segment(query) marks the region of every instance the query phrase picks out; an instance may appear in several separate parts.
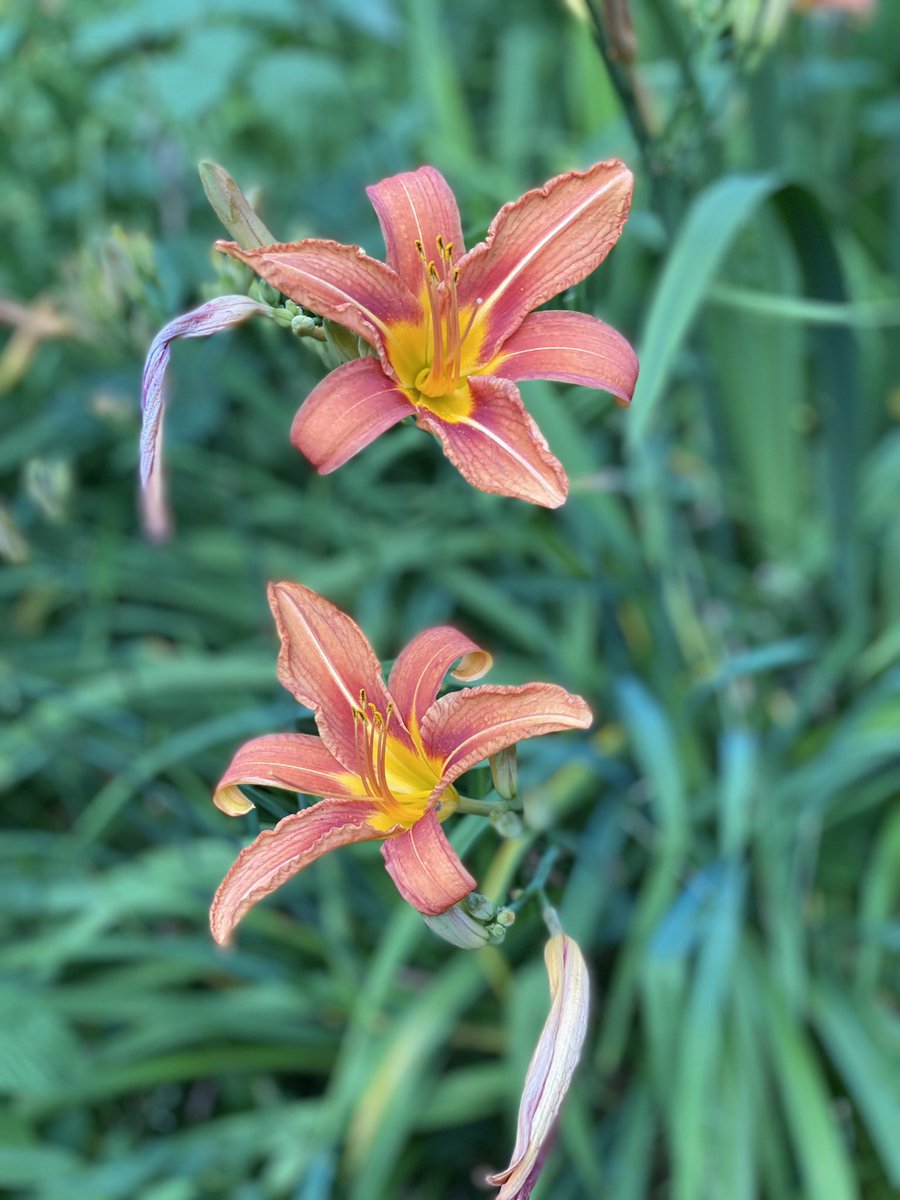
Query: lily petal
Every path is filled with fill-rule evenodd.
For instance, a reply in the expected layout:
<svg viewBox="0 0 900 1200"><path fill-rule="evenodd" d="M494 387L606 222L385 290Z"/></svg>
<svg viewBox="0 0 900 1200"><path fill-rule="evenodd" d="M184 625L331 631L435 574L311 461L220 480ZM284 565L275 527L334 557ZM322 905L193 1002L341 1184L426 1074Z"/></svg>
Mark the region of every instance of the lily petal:
<svg viewBox="0 0 900 1200"><path fill-rule="evenodd" d="M399 174L367 188L367 193L376 211L383 233L387 251L386 260L413 293L418 296L425 282L425 266L415 244L420 242L427 260L438 260L437 237L441 237L445 245L452 244L457 260L464 252L463 234L456 200L444 177L434 167L424 166L413 172Z"/></svg>
<svg viewBox="0 0 900 1200"><path fill-rule="evenodd" d="M467 381L472 405L467 415L448 422L424 407L419 409L417 423L434 434L441 442L447 456L467 480L482 491L519 498L545 507L556 508L565 502L569 482L563 468L552 454L537 425L525 409L518 390L512 381L488 376L473 376Z"/></svg>
<svg viewBox="0 0 900 1200"><path fill-rule="evenodd" d="M502 207L489 228L485 242L472 249L458 264L460 271L460 309L481 301L472 336L483 336L482 361L488 362L502 343L520 325L525 314L589 275L615 245L626 219L631 200L633 176L619 160L597 163L585 172L571 172L554 178L542 187L525 193L519 200Z"/></svg>
<svg viewBox="0 0 900 1200"><path fill-rule="evenodd" d="M278 663L280 683L304 705L314 710L316 722L326 747L342 765L355 774L358 768L357 727L353 712L371 702L384 716L388 713L390 698L382 680L380 664L365 636L353 620L320 595L296 583L282 582L269 585L268 597L282 643ZM412 746L411 741L395 709L391 714L390 732Z"/></svg>
<svg viewBox="0 0 900 1200"><path fill-rule="evenodd" d="M476 881L464 866L443 832L434 810L430 810L405 833L388 838L381 847L387 870L404 899L423 914L438 915L468 895L476 886Z"/></svg>
<svg viewBox="0 0 900 1200"><path fill-rule="evenodd" d="M443 696L434 703L422 719L421 738L427 755L442 762L441 779L434 792L436 798L453 781L473 766L501 750L527 738L564 730L589 727L593 719L591 711L582 698L552 684L532 683L516 687L482 686Z"/></svg>
<svg viewBox="0 0 900 1200"><path fill-rule="evenodd" d="M286 817L272 829L264 831L241 852L216 892L210 911L210 925L213 936L222 946L229 943L235 926L253 906L322 855L341 846L384 837L370 826L367 819L378 812L377 805L361 800L326 800Z"/></svg>
<svg viewBox="0 0 900 1200"><path fill-rule="evenodd" d="M161 470L165 398L163 389L171 351L171 343L174 339L205 337L237 324L254 315L267 315L270 311L269 307L244 295L231 295L216 298L168 323L154 338L147 355L143 373L141 402L142 424L140 439L140 476L144 495L143 506L144 524L150 535L158 539L166 536L169 526Z"/></svg>
<svg viewBox="0 0 900 1200"><path fill-rule="evenodd" d="M326 376L312 391L295 416L291 430L291 441L322 474L330 473L363 449L382 433L415 411L408 398L385 373L377 359L367 355L343 364Z"/></svg>
<svg viewBox="0 0 900 1200"><path fill-rule="evenodd" d="M419 322L423 314L419 301L390 267L369 257L357 246L319 239L307 239L296 243L278 243L258 249L241 249L236 243L217 241L216 248L247 264L260 276L294 301L321 316L334 320L383 350L383 340L391 325L400 322Z"/></svg>
<svg viewBox="0 0 900 1200"><path fill-rule="evenodd" d="M449 667L459 658L459 665L452 673L454 678L466 682L481 678L492 666L492 656L459 631L448 625L427 629L414 638L398 655L388 679L388 689L409 729L418 727L424 714L433 703Z"/></svg>
<svg viewBox="0 0 900 1200"><path fill-rule="evenodd" d="M332 798L357 798L365 794L361 781L338 762L318 737L300 733L283 733L262 736L245 743L236 753L217 787L213 797L215 805L229 815L240 815L255 807L238 789L243 783L277 787L310 795Z"/></svg>
<svg viewBox="0 0 900 1200"><path fill-rule="evenodd" d="M639 370L637 357L627 340L610 326L588 314L566 311L544 311L527 315L517 330L504 342L499 354L489 366L493 375L516 381L526 379L546 379L582 385L610 392L623 404L629 404L632 398Z"/></svg>
<svg viewBox="0 0 900 1200"><path fill-rule="evenodd" d="M510 1164L505 1170L488 1178L488 1184L502 1188L496 1200L527 1200L537 1179L551 1134L580 1056L586 1034L589 1002L589 978L581 951L573 939L561 933L553 936L545 946L545 960L549 977L551 1008L527 1072L518 1116L516 1141Z"/></svg>

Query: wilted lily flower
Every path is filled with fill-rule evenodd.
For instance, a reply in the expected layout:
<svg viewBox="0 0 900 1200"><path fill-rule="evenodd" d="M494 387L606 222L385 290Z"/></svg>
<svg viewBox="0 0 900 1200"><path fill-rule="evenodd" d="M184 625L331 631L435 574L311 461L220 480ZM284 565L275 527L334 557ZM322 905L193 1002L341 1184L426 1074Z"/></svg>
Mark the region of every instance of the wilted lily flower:
<svg viewBox="0 0 900 1200"><path fill-rule="evenodd" d="M217 298L173 320L156 334L147 356L142 380L142 425L140 447L140 466L144 523L150 536L164 538L169 532L169 518L165 498L161 467L164 411L164 383L173 341L180 338L206 337L239 323L254 315L269 315L270 307L244 295L229 295Z"/></svg>
<svg viewBox="0 0 900 1200"><path fill-rule="evenodd" d="M376 656L361 630L350 618L313 591L294 583L271 584L268 596L282 642L278 665L279 680L302 704L313 709L320 736L290 733L258 737L240 748L216 789L214 803L230 816L246 812L254 806L239 789L241 784L267 785L324 797L319 803L288 816L242 851L218 890L211 909L211 928L216 941L227 943L236 924L250 908L324 853L346 844L382 838L385 864L403 898L426 915L444 912L474 889L475 882L448 842L439 823L454 811L458 797L452 784L462 773L502 748L524 738L591 724L591 713L583 700L552 684L534 683L516 687L482 686L435 698L448 669L459 660L453 677L466 681L479 678L491 665L491 656L450 626L430 628L419 635L397 656L386 688Z"/></svg>
<svg viewBox="0 0 900 1200"><path fill-rule="evenodd" d="M293 420L292 441L323 474L335 470L394 424L411 415L440 441L446 454L469 482L481 489L555 508L565 500L569 480L524 406L515 381L539 377L608 390L623 404L631 400L638 371L636 356L622 335L591 315L565 311L532 311L591 273L613 248L625 221L632 193L632 174L615 159L557 177L500 209L483 241L466 253L454 194L438 170L428 166L389 178L368 189L388 247L386 264L367 256L359 247L317 239L245 249L233 242L216 243L298 304L344 326L373 346L376 353L340 365L313 390Z"/></svg>
<svg viewBox="0 0 900 1200"><path fill-rule="evenodd" d="M549 1148L549 1140L580 1055L586 1033L589 1002L589 980L584 959L576 942L562 932L552 935L545 948L545 960L548 972L551 998L551 1008L527 1072L518 1117L516 1142L509 1166L503 1171L488 1178L488 1183L501 1188L496 1200L526 1200L531 1195Z"/></svg>

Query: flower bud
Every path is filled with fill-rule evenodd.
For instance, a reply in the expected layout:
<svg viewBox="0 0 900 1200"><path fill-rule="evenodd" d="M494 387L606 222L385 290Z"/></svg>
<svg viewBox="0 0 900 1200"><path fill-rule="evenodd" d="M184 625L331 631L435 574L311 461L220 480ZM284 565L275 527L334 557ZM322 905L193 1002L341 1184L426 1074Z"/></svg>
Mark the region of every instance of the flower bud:
<svg viewBox="0 0 900 1200"><path fill-rule="evenodd" d="M318 332L321 328L318 322L313 317L300 313L291 317L290 326L291 330L297 337L318 337Z"/></svg>
<svg viewBox="0 0 900 1200"><path fill-rule="evenodd" d="M516 746L514 745L500 751L489 758L493 784L497 793L506 800L514 800L518 797L517 774L517 759Z"/></svg>
<svg viewBox="0 0 900 1200"><path fill-rule="evenodd" d="M494 911L494 907L488 899L481 893L477 891L472 891L465 899L462 903L469 914L477 920L482 921L490 920L493 916Z"/></svg>
<svg viewBox="0 0 900 1200"><path fill-rule="evenodd" d="M488 1178L488 1183L501 1188L496 1200L523 1200L530 1195L541 1169L558 1115L580 1055L587 1029L589 986L586 966L579 947L570 937L560 933L551 937L545 948L545 959L550 983L551 1008L527 1072L519 1111L516 1142L510 1165L503 1171Z"/></svg>
<svg viewBox="0 0 900 1200"><path fill-rule="evenodd" d="M324 343L320 349L326 365L331 369L335 369L347 361L361 357L360 340L357 335L338 323L325 318L323 323Z"/></svg>
<svg viewBox="0 0 900 1200"><path fill-rule="evenodd" d="M488 928L482 923L476 920L466 912L462 904L458 903L439 915L433 916L422 914L426 924L434 933L455 946L465 949L479 949L493 940Z"/></svg>
<svg viewBox="0 0 900 1200"><path fill-rule="evenodd" d="M523 828L521 819L517 813L508 810L495 812L491 817L491 822L500 837L509 839L521 836Z"/></svg>
<svg viewBox="0 0 900 1200"><path fill-rule="evenodd" d="M243 249L250 249L272 244L277 241L258 216L250 202L230 175L219 165L210 161L202 161L198 168L202 184L208 200L225 228Z"/></svg>
<svg viewBox="0 0 900 1200"><path fill-rule="evenodd" d="M280 291L264 280L256 279L251 284L248 290L249 294L252 298L257 299L269 307L276 307L281 305L282 297Z"/></svg>

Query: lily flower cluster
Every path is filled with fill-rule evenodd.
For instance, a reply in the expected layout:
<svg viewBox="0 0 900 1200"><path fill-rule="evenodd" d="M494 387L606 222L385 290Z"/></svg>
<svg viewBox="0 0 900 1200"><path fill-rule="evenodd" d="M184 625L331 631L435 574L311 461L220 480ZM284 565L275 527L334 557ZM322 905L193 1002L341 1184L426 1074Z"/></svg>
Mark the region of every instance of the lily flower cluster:
<svg viewBox="0 0 900 1200"><path fill-rule="evenodd" d="M157 335L147 356L142 393L141 471L146 528L157 537L168 532L161 463L166 374L173 340L206 336L259 314L329 344L339 363L309 394L293 420L292 442L322 474L334 471L407 416L433 435L464 478L481 490L555 508L565 502L569 479L522 402L517 382L541 377L606 390L622 404L630 403L638 373L637 359L625 338L593 315L540 307L593 272L614 246L627 216L633 179L623 163L611 161L557 177L500 209L482 241L466 252L456 200L440 173L429 166L384 180L368 190L387 245L385 263L369 257L358 247L321 239L276 244L221 167L209 167L214 188L235 187L238 203L221 206L238 241L217 243L220 250L247 265L265 282L251 295L222 296L171 322ZM247 911L326 853L353 843L379 840L385 866L398 891L440 935L459 947L476 948L500 939L515 913L473 894L477 882L444 834L443 823L456 811L484 811L485 803L460 796L456 784L470 768L489 759L503 817L519 821L509 808L516 798L515 746L521 739L590 726L593 717L584 699L550 683L470 686L438 696L448 671L459 684L473 684L489 670L492 656L451 625L426 629L397 656L386 683L373 649L357 624L322 596L296 582L270 584L269 601L281 643L277 672L282 685L313 714L319 735L292 732L257 737L238 749L215 790L214 803L229 816L243 815L253 807L244 787L275 787L317 799L258 835L239 855L216 892L210 911L212 935L224 946ZM581 952L545 905L551 936L545 950L552 1005L525 1079L514 1151L508 1168L488 1180L500 1189L498 1200L527 1200L539 1173L586 1034L589 980Z"/></svg>

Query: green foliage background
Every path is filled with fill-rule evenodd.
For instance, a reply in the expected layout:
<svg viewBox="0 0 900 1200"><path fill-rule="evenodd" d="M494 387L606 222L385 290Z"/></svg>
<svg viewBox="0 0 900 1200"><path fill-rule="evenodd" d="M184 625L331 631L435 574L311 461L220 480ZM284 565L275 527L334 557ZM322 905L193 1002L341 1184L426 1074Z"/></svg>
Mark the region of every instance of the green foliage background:
<svg viewBox="0 0 900 1200"><path fill-rule="evenodd" d="M495 652L497 682L551 679L588 696L599 718L589 738L547 738L524 748L521 771L532 832L510 844L485 831L467 857L488 888L525 881L546 844L561 849L549 890L591 962L595 1001L588 1045L537 1197L883 1200L900 1190L900 1045L897 894L900 875L900 340L900 8L889 0L870 24L794 15L766 46L746 22L752 3L634 0L638 61L606 70L582 4L419 0L122 0L7 0L0 29L0 294L30 308L0 354L3 593L0 777L5 794L0 876L0 1188L36 1200L383 1200L447 1200L484 1194L483 1175L506 1164L524 1070L547 1006L539 915L526 909L502 947L466 954L437 941L398 899L372 846L326 858L246 920L236 952L217 952L205 928L210 893L253 828L212 810L210 788L240 740L306 720L277 685L264 582L298 578L352 612L387 659L425 624L452 620ZM381 249L364 185L427 160L457 189L470 245L502 203L558 172L617 154L638 174L634 213L612 258L562 303L603 316L638 344L643 374L630 412L585 389L526 384L526 401L574 480L570 503L556 514L471 491L418 429L395 430L330 478L317 478L287 442L291 416L322 370L303 345L265 322L175 349L167 457L178 536L161 546L142 539L134 505L140 364L153 331L204 296L233 289L207 251L218 230L193 169L202 156L220 160L245 187L260 184L265 222L284 239L312 232ZM50 309L66 326L37 344L27 332Z"/></svg>

